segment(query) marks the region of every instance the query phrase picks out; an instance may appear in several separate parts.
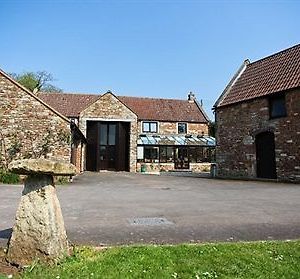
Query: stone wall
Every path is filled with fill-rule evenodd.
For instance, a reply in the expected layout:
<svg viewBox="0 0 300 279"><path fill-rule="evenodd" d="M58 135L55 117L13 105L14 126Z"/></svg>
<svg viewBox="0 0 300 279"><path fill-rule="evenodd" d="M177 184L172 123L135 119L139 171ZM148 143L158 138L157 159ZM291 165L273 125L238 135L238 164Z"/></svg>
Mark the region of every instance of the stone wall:
<svg viewBox="0 0 300 279"><path fill-rule="evenodd" d="M49 108L40 101L6 77L4 74L0 73L0 153L1 157L0 163L0 167L6 164L13 159L43 157L56 159L70 162L70 136L71 134L69 122Z"/></svg>
<svg viewBox="0 0 300 279"><path fill-rule="evenodd" d="M82 142L78 141L75 143L73 143L71 151L71 163L75 165L76 167L77 173L84 171L84 167L82 159L82 155L84 151L83 152L84 145Z"/></svg>
<svg viewBox="0 0 300 279"><path fill-rule="evenodd" d="M119 121L130 122L130 145L129 164L131 173L136 171L137 145L137 116L121 102L111 93L107 93L102 96L95 102L83 111L80 113L79 128L86 137L87 121L91 120L98 121Z"/></svg>
<svg viewBox="0 0 300 279"><path fill-rule="evenodd" d="M159 121L158 124L158 133L161 134L168 134L173 135L178 134L178 127L177 129L178 122L171 122ZM187 123L187 134L200 135L208 135L208 124L204 123ZM142 121L138 121L138 130L139 134L143 134L142 127Z"/></svg>
<svg viewBox="0 0 300 279"><path fill-rule="evenodd" d="M275 136L275 143L276 165L278 179L283 180L295 180L300 181L300 126L299 122L300 116L300 89L296 90L292 90L286 93L286 100L287 116L274 119L269 119L268 98L262 98L251 100L243 103L230 105L225 107L217 109L216 116L217 130L216 137L217 141L216 152L216 159L218 166L218 176L225 177L243 177L256 178L256 156L255 135L264 131L273 131Z"/></svg>
<svg viewBox="0 0 300 279"><path fill-rule="evenodd" d="M208 124L204 123L188 123L188 134L203 135L208 135Z"/></svg>
<svg viewBox="0 0 300 279"><path fill-rule="evenodd" d="M171 171L175 170L175 166L174 163L142 163L138 162L137 165L137 171L140 172L141 172L141 168L143 164L145 167L145 171L149 173L157 173L167 171ZM210 170L211 164L209 163L190 163L190 167L189 170L193 172L209 172Z"/></svg>

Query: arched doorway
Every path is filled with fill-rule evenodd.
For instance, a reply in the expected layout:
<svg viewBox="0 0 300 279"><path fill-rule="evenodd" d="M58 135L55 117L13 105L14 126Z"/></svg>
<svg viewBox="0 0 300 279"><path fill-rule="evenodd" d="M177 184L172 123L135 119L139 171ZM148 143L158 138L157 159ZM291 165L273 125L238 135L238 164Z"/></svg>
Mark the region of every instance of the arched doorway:
<svg viewBox="0 0 300 279"><path fill-rule="evenodd" d="M265 178L276 179L277 177L276 171L275 150L275 146L274 133L272 132L266 131L268 132L263 132L256 135L256 153L257 173L257 177L260 178Z"/></svg>

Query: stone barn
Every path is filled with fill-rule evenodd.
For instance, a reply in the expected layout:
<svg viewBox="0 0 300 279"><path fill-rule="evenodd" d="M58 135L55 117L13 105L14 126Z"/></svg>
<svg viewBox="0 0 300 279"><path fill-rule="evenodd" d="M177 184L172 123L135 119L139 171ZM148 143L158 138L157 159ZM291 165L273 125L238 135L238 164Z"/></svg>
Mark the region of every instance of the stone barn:
<svg viewBox="0 0 300 279"><path fill-rule="evenodd" d="M261 178L294 181L300 182L300 44L254 62L246 60L224 90L214 106L217 127L216 140L216 153L217 171L219 177Z"/></svg>
<svg viewBox="0 0 300 279"><path fill-rule="evenodd" d="M70 120L58 112L35 95L14 80L0 69L0 164L0 168L7 168L8 163L14 159L29 158L39 158L41 157L63 161L70 162L70 157L76 166L78 171L82 171L82 166L80 160L76 158L76 154L81 154L81 150L76 151L84 146L84 137L76 126L71 123Z"/></svg>

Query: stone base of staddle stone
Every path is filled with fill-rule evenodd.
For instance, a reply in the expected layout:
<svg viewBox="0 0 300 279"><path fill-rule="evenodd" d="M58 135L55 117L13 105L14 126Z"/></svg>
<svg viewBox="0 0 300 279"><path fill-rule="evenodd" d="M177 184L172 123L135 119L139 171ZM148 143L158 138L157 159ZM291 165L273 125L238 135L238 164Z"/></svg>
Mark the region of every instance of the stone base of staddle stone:
<svg viewBox="0 0 300 279"><path fill-rule="evenodd" d="M20 203L16 215L16 222L13 228L12 235L8 244L7 260L12 264L23 267L30 264L34 261L39 261L51 263L60 259L69 253L69 249L65 227L59 202L56 194L56 190L53 183L53 176L40 174L38 175L29 175L26 180Z"/></svg>

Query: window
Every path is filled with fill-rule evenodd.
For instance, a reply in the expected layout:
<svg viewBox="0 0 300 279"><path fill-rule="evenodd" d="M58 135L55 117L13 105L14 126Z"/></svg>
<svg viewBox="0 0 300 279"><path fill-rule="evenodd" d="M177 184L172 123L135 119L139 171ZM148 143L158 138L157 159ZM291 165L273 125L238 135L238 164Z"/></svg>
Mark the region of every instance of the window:
<svg viewBox="0 0 300 279"><path fill-rule="evenodd" d="M187 132L187 123L178 123L178 133L181 134L186 134Z"/></svg>
<svg viewBox="0 0 300 279"><path fill-rule="evenodd" d="M116 143L116 124L100 124L100 145L115 145Z"/></svg>
<svg viewBox="0 0 300 279"><path fill-rule="evenodd" d="M159 150L160 152L159 157L160 155L159 160L162 164L163 163L173 162L174 160L173 159L174 155L174 151L173 147L167 146L160 146Z"/></svg>
<svg viewBox="0 0 300 279"><path fill-rule="evenodd" d="M156 133L158 132L158 122L143 122L142 124L142 128L143 132Z"/></svg>
<svg viewBox="0 0 300 279"><path fill-rule="evenodd" d="M279 94L281 95L271 96L269 99L269 109L270 119L275 118L284 117L287 115L286 108L285 99L285 95L283 94Z"/></svg>
<svg viewBox="0 0 300 279"><path fill-rule="evenodd" d="M191 164L192 163L211 162L215 160L214 148L199 146L201 147L190 147L189 155Z"/></svg>
<svg viewBox="0 0 300 279"><path fill-rule="evenodd" d="M189 152L190 162L193 163L198 163L204 161L202 160L203 156L203 148L201 147L191 147L189 148Z"/></svg>
<svg viewBox="0 0 300 279"><path fill-rule="evenodd" d="M137 146L137 157L138 161L143 161L144 159L144 147L142 146Z"/></svg>
<svg viewBox="0 0 300 279"><path fill-rule="evenodd" d="M107 132L108 128L108 125L106 124L101 124L100 127L100 145L107 145L107 138L108 130Z"/></svg>
<svg viewBox="0 0 300 279"><path fill-rule="evenodd" d="M158 162L159 158L159 148L157 147L153 147L145 146L144 149L144 162L147 163Z"/></svg>

